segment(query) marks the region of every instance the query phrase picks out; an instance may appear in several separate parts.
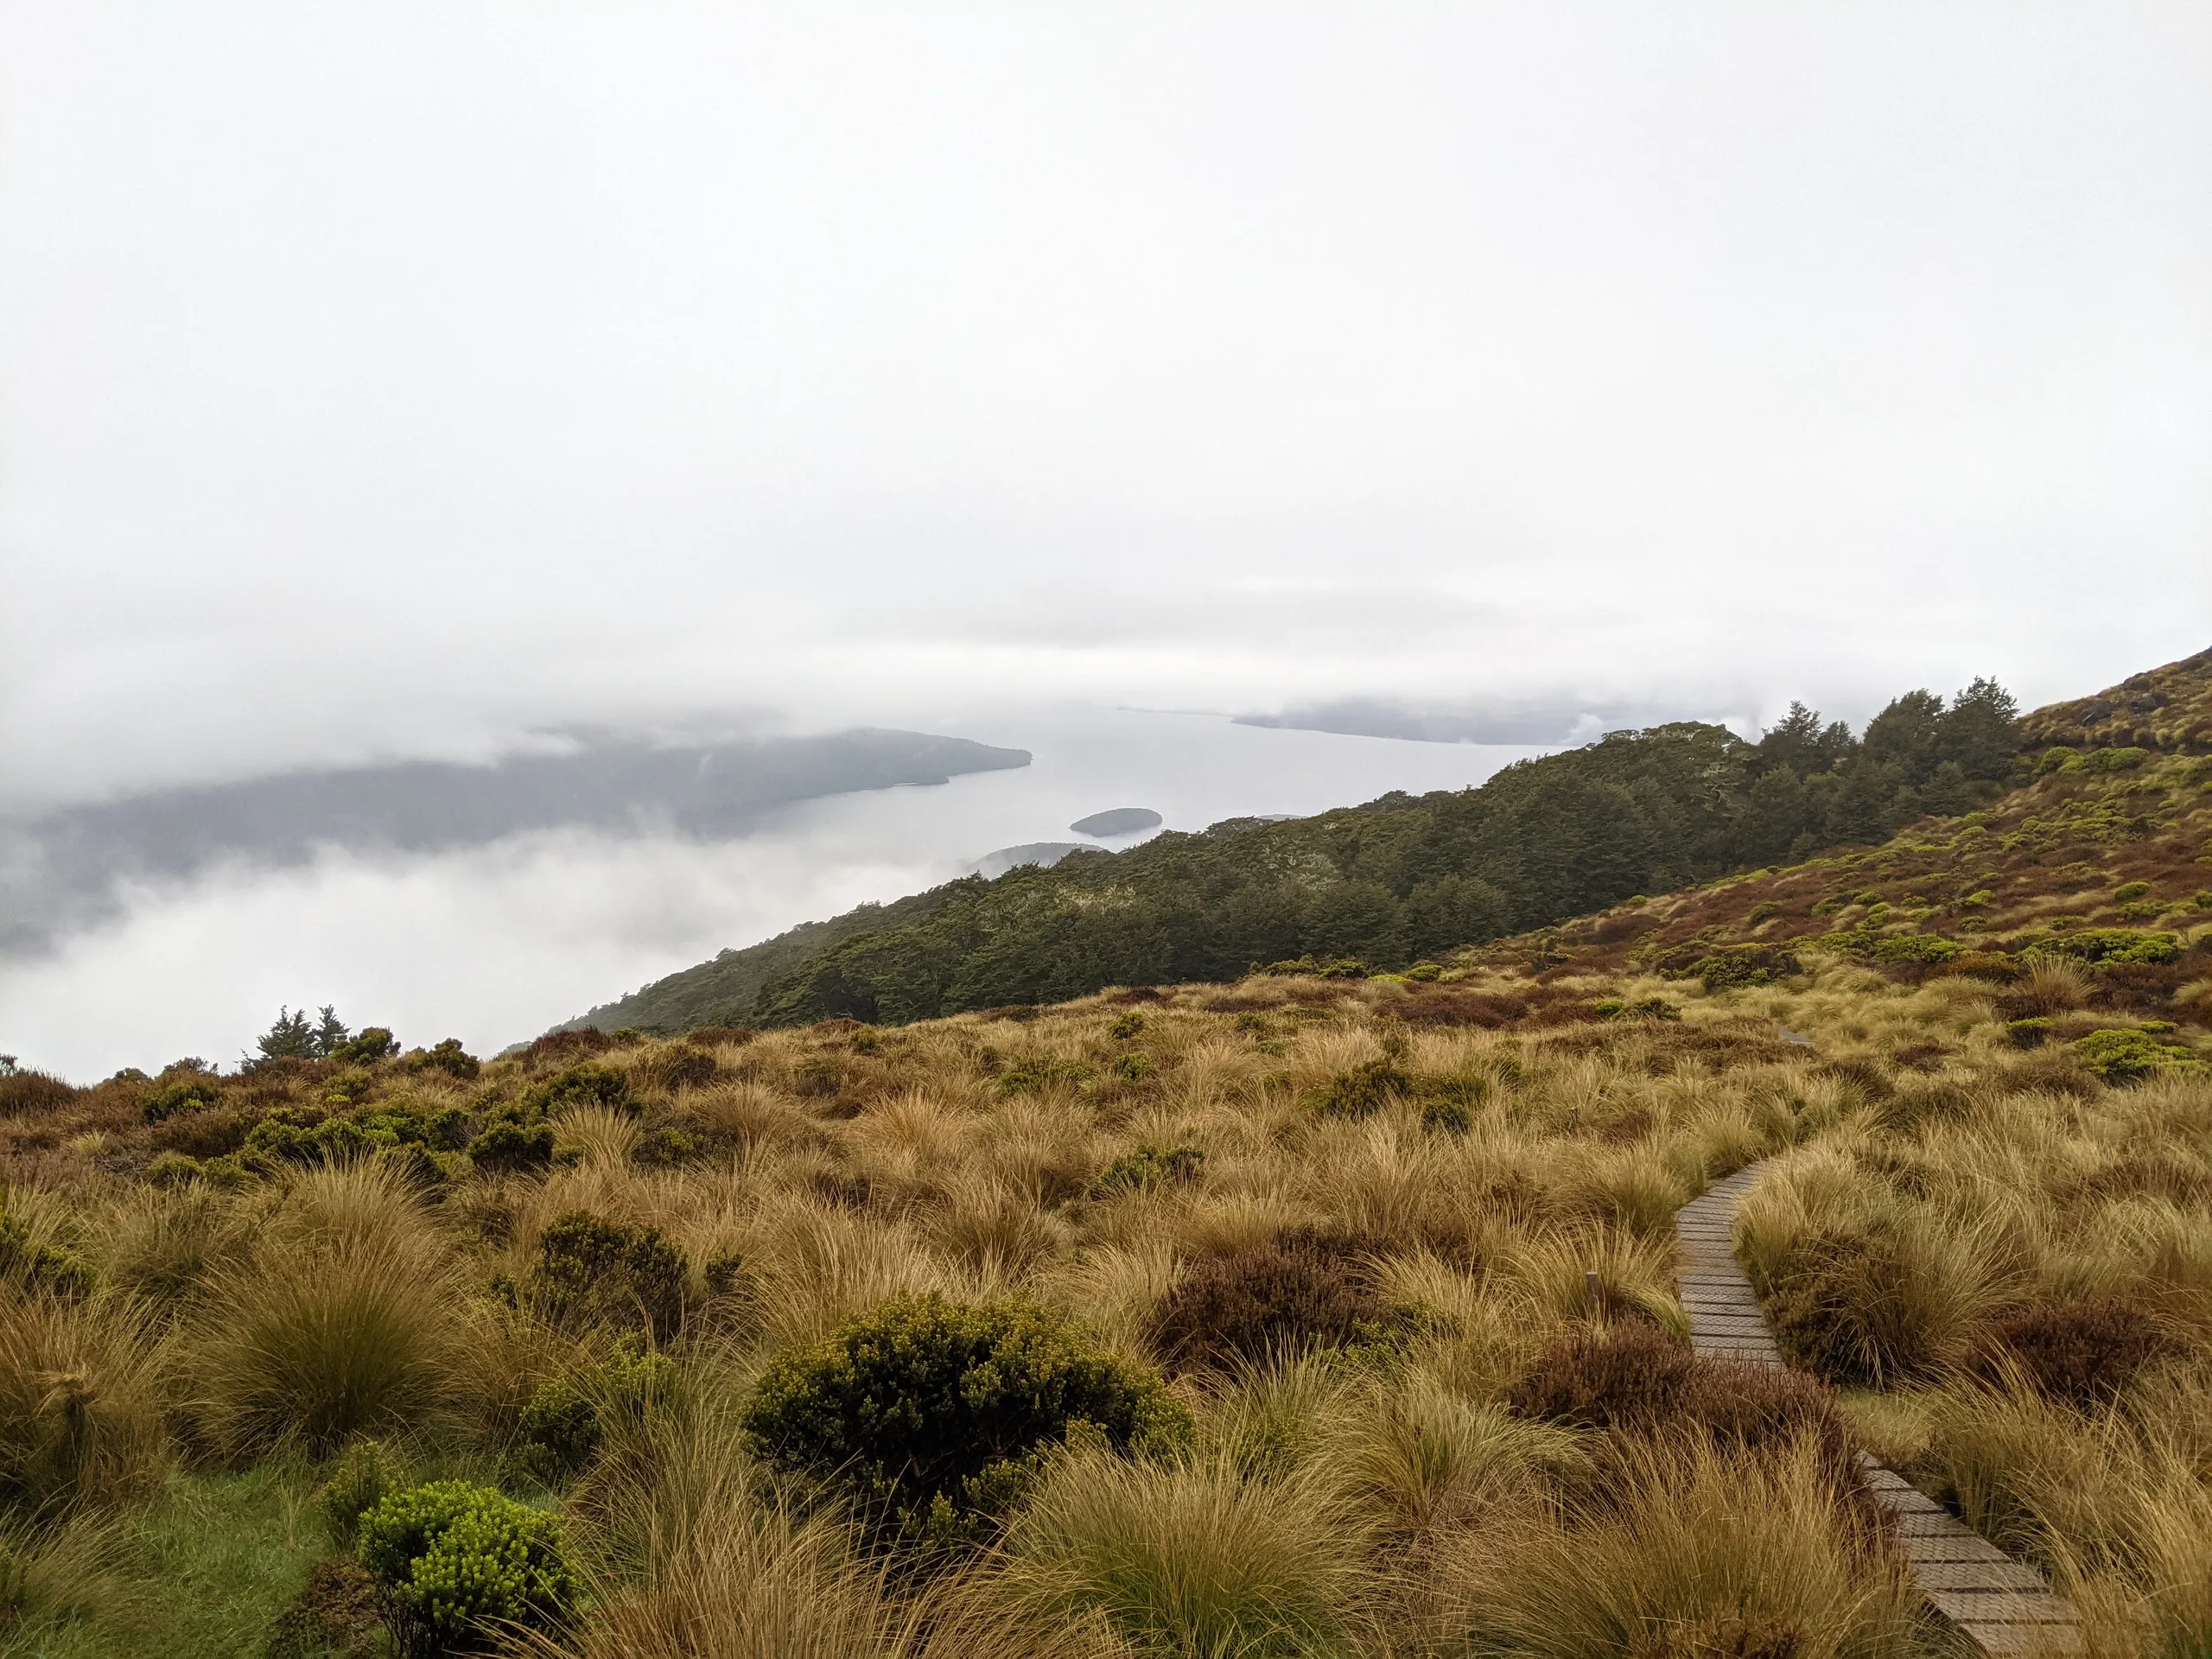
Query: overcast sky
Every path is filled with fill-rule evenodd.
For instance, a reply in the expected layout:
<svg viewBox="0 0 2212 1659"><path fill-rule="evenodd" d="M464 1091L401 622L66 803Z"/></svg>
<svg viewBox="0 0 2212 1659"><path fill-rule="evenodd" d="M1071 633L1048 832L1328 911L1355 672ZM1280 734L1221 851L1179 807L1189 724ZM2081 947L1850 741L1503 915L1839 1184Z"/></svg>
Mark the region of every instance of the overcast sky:
<svg viewBox="0 0 2212 1659"><path fill-rule="evenodd" d="M486 753L546 724L746 715L792 726L899 722L1047 697L1244 711L1355 695L1448 706L1554 691L1771 712L1794 693L1859 715L1893 689L1995 671L2033 702L2212 644L2212 7L2197 3L1286 5L402 3L7 2L0 10L0 779L19 803L333 759Z"/></svg>

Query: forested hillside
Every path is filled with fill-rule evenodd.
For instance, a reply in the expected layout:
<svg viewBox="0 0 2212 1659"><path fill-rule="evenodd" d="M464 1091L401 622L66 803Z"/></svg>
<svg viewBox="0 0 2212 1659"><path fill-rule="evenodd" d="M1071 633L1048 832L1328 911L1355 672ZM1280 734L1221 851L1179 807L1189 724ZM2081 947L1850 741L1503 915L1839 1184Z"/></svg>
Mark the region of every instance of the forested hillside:
<svg viewBox="0 0 2212 1659"><path fill-rule="evenodd" d="M1713 725L1685 722L1611 734L1590 747L1517 764L1468 791L1390 797L1287 823L1235 819L1197 834L1166 834L1127 853L1076 855L1049 869L1020 868L994 882L971 877L885 906L864 908L684 971L569 1022L571 1026L670 1031L716 1024L785 1025L839 1015L893 1024L965 1009L1063 1000L1109 985L1233 978L1252 964L1309 957L1388 968L1760 864L1840 845L1876 843L1923 814L1959 812L1997 794L2012 777L2019 731L2012 699L1993 681L1980 680L1949 701L1922 690L1895 699L1860 736L1800 705L1756 743Z"/></svg>

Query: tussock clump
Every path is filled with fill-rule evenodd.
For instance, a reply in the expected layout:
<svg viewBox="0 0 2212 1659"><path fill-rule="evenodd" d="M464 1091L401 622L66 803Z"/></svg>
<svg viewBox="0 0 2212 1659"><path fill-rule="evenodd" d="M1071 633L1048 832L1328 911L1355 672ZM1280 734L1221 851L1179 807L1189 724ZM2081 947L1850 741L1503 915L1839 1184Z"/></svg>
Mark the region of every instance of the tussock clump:
<svg viewBox="0 0 2212 1659"><path fill-rule="evenodd" d="M169 1463L160 1383L153 1348L140 1321L118 1308L0 1291L0 1508L35 1521L48 1521L73 1510L117 1507L143 1498L157 1487Z"/></svg>

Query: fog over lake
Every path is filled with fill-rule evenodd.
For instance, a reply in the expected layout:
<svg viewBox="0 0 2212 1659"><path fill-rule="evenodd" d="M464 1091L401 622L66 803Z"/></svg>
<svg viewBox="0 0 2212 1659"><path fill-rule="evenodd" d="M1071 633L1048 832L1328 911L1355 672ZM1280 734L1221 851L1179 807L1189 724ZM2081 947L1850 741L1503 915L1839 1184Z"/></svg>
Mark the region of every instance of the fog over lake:
<svg viewBox="0 0 2212 1659"><path fill-rule="evenodd" d="M1192 830L1229 817L1319 811L1388 792L1465 787L1536 748L1425 743L1237 725L1223 715L1063 707L1031 715L1000 714L957 723L943 734L1032 753L1031 766L962 775L947 783L830 796L765 811L747 833L726 839L582 826L536 831L432 854L329 848L284 867L240 855L181 880L138 882L120 893L121 914L64 938L47 957L0 961L0 1047L82 1081L132 1065L149 1070L187 1053L232 1062L280 1006L333 1003L351 1024L387 1023L410 1044L457 1035L474 1052L494 1050L677 969L868 900L887 900L956 877L982 854L1018 843L1068 840L1071 822L1105 808L1141 804L1161 812L1167 830ZM1108 849L1135 843L1142 835L1100 842Z"/></svg>

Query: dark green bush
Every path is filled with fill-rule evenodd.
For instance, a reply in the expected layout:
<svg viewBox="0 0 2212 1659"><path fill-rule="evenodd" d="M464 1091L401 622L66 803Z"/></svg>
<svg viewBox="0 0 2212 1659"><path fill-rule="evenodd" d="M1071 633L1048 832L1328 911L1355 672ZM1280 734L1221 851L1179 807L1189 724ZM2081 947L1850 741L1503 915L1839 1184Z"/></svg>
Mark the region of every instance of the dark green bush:
<svg viewBox="0 0 2212 1659"><path fill-rule="evenodd" d="M491 1490L448 1480L388 1495L362 1518L359 1558L378 1587L392 1635L403 1654L434 1656L486 1650L505 1624L543 1630L563 1623L575 1598L576 1584L565 1562L557 1521Z"/></svg>
<svg viewBox="0 0 2212 1659"><path fill-rule="evenodd" d="M1413 1090L1413 1079L1387 1056L1364 1063L1337 1077L1314 1096L1313 1105L1321 1115L1360 1117L1370 1115L1393 1099L1409 1096Z"/></svg>
<svg viewBox="0 0 2212 1659"><path fill-rule="evenodd" d="M509 1109L490 1117L478 1135L467 1142L466 1149L474 1168L488 1173L515 1173L548 1167L553 1159L556 1135L550 1124Z"/></svg>
<svg viewBox="0 0 2212 1659"><path fill-rule="evenodd" d="M601 1446L609 1426L617 1421L640 1422L651 1407L669 1398L677 1375L674 1364L633 1334L621 1338L606 1360L573 1376L556 1377L542 1385L525 1405L519 1423L521 1443L515 1459L522 1470L548 1485L557 1484L580 1474Z"/></svg>
<svg viewBox="0 0 2212 1659"><path fill-rule="evenodd" d="M934 1296L893 1303L854 1319L812 1350L779 1357L763 1374L745 1422L758 1452L775 1466L844 1489L877 1537L945 1547L988 1536L1047 1454L1075 1433L1096 1434L1122 1454L1171 1447L1189 1439L1191 1421L1156 1376L1097 1350L1053 1313L1008 1301L962 1306Z"/></svg>
<svg viewBox="0 0 2212 1659"><path fill-rule="evenodd" d="M317 1502L334 1541L343 1548L353 1546L362 1516L376 1507L396 1484L392 1463L378 1441L361 1439L348 1446L334 1465L331 1474L318 1492Z"/></svg>
<svg viewBox="0 0 2212 1659"><path fill-rule="evenodd" d="M2123 884L2114 891L2113 896L2115 902L2125 903L2143 898L2151 889L2150 882L2138 880Z"/></svg>
<svg viewBox="0 0 2212 1659"><path fill-rule="evenodd" d="M2030 1016L2009 1021L2005 1027L2008 1038L2015 1046L2024 1049L2037 1048L2048 1039L2053 1023L2049 1016Z"/></svg>
<svg viewBox="0 0 2212 1659"><path fill-rule="evenodd" d="M529 1291L531 1305L548 1319L577 1328L597 1325L620 1329L641 1327L663 1338L673 1336L681 1326L685 1309L688 1269L684 1258L656 1229L612 1224L582 1211L567 1213L541 1233Z"/></svg>
<svg viewBox="0 0 2212 1659"><path fill-rule="evenodd" d="M1155 1073L1156 1067L1148 1056L1140 1052L1126 1052L1115 1057L1109 1067L1110 1074L1119 1081L1130 1084L1139 1083Z"/></svg>
<svg viewBox="0 0 2212 1659"><path fill-rule="evenodd" d="M480 1061L466 1052L458 1039L449 1038L440 1041L428 1050L416 1052L408 1056L405 1063L410 1071L436 1070L461 1080L473 1080L480 1074Z"/></svg>
<svg viewBox="0 0 2212 1659"><path fill-rule="evenodd" d="M221 1083L213 1076L201 1072L188 1071L174 1076L166 1072L142 1098L141 1115L146 1124L157 1124L181 1113L203 1109L218 1103L224 1095Z"/></svg>
<svg viewBox="0 0 2212 1659"><path fill-rule="evenodd" d="M1147 1023L1144 1014L1137 1010L1129 1010L1118 1016L1109 1027L1109 1035L1116 1041L1131 1041L1145 1029Z"/></svg>
<svg viewBox="0 0 2212 1659"><path fill-rule="evenodd" d="M1185 1143L1164 1151L1152 1145L1143 1145L1107 1166L1091 1187L1091 1197L1103 1198L1122 1191L1137 1190L1150 1191L1164 1185L1179 1185L1198 1179L1202 1173L1206 1154L1200 1148Z"/></svg>
<svg viewBox="0 0 2212 1659"><path fill-rule="evenodd" d="M625 1074L593 1062L584 1062L555 1075L532 1090L527 1103L539 1114L550 1114L565 1106L594 1104L633 1111L629 1080Z"/></svg>
<svg viewBox="0 0 2212 1659"><path fill-rule="evenodd" d="M1700 958L1690 965L1687 976L1699 978L1707 994L1771 983L1802 971L1797 957L1789 951L1762 945L1741 945L1724 948Z"/></svg>
<svg viewBox="0 0 2212 1659"><path fill-rule="evenodd" d="M373 1065L390 1058L398 1052L398 1045L390 1029L372 1027L338 1044L330 1052L329 1058L350 1064Z"/></svg>

